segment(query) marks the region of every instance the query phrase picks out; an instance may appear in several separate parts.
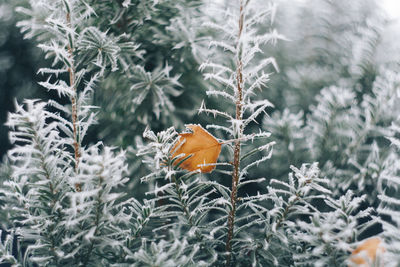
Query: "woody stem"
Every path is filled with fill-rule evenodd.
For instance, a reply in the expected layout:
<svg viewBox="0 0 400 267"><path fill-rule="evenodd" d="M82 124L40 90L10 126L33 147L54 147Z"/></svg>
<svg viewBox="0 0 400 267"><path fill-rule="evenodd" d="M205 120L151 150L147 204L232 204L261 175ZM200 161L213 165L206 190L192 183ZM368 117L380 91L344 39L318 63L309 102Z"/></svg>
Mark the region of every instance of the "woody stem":
<svg viewBox="0 0 400 267"><path fill-rule="evenodd" d="M236 208L237 196L237 187L239 182L240 170L240 159L241 141L241 137L243 133L243 127L244 126L240 125L237 138L234 142L234 158L233 162L232 183L232 189L230 199L231 206L231 210L228 216L228 231L226 245L226 250L227 254L226 259L226 266L230 266L232 258L232 240L234 236L234 229ZM243 0L239 0L240 2L240 11L238 27L239 27L238 33L237 50L237 57L236 80L236 88L237 86L236 95L236 121L242 121L243 80L243 66L241 54L241 37L243 29L244 17L244 5Z"/></svg>
<svg viewBox="0 0 400 267"><path fill-rule="evenodd" d="M68 67L69 79L69 84L73 92L70 98L71 103L72 107L72 113L73 139L73 144L75 164L75 171L77 174L78 169L80 154L80 147L78 139L78 129L77 123L78 119L77 110L77 88L75 82L75 69L73 57L73 52L74 54L73 48L69 41L67 46L70 62L70 66ZM66 15L67 24L71 27L71 16L69 11ZM75 187L77 191L81 191L81 184L77 183Z"/></svg>

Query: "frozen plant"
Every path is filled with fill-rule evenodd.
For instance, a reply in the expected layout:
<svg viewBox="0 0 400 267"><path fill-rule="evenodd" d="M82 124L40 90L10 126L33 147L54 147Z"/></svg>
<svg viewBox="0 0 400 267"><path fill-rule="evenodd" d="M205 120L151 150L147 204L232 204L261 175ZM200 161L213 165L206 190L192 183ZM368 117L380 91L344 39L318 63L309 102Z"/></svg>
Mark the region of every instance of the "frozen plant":
<svg viewBox="0 0 400 267"><path fill-rule="evenodd" d="M37 72L42 79L39 84L50 92L51 100L27 100L15 103L15 111L8 115L9 138L13 145L0 169L0 215L1 221L0 262L17 266L342 266L354 264L358 252L368 260L397 266L399 250L398 151L392 149L399 144L398 109L398 75L389 65L376 71L373 81L361 83L380 32L368 31L369 24L380 25L379 19L362 25L354 32L347 28L343 36L359 37L323 50L320 73L325 74L331 69L322 62L334 62L335 78L343 71L343 79L322 78L321 87L313 86L316 94L295 107L283 105L293 102L296 97L272 102L270 97L284 96L274 77L286 76L288 84L303 89L302 78L320 81L306 71L319 69L305 60L294 68L280 72L272 51L279 50L286 38L271 26L280 18L275 5L268 1L244 0L209 2L197 0L147 0L105 1L83 0L33 1L18 10L27 16L19 25L27 38L35 38L50 64ZM331 40L337 40L333 22L319 29ZM318 6L329 6L328 19L339 4L323 0ZM343 47L354 47L354 57L349 58ZM348 7L357 11L358 0ZM345 61L342 65L335 59L336 55ZM319 13L321 24L326 13Z"/></svg>

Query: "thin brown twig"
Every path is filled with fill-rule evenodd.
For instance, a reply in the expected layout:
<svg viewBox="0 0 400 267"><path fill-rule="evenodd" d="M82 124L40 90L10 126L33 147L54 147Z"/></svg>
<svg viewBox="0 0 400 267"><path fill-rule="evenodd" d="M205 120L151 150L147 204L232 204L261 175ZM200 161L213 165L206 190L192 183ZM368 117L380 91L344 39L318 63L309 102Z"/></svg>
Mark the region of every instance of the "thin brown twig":
<svg viewBox="0 0 400 267"><path fill-rule="evenodd" d="M240 164L241 136L243 132L243 126L241 125L239 130L239 134L238 138L234 143L234 162L233 160L234 169L232 175L232 189L230 198L231 206L231 210L228 217L228 232L226 244L226 250L227 254L226 259L226 266L230 266L232 257L232 241L234 233L234 226L236 209L237 195L237 188L239 180ZM242 116L243 84L243 65L241 57L241 49L240 45L243 28L244 18L244 5L243 0L239 0L240 2L239 26L237 46L238 55L237 62L237 76L236 74L237 91L236 98L237 96L236 105L236 120L242 120Z"/></svg>
<svg viewBox="0 0 400 267"><path fill-rule="evenodd" d="M73 46L72 48L69 42L67 46L71 65L68 69L69 77L69 84L72 89L73 93L70 98L71 103L72 107L72 113L73 137L73 143L75 163L75 171L77 174L79 165L80 153L80 146L78 141L77 120L78 120L77 109L76 97L77 93L77 88L75 84L75 69L73 59ZM70 28L72 26L71 21L71 17L69 12L67 12L66 17L67 23ZM76 182L75 187L76 191L81 191L81 184Z"/></svg>

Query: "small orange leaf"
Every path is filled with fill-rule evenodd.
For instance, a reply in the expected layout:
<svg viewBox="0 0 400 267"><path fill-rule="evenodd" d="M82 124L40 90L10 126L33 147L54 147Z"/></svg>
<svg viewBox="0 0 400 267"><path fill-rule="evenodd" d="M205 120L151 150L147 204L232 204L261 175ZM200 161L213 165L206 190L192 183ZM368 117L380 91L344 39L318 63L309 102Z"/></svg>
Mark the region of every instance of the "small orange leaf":
<svg viewBox="0 0 400 267"><path fill-rule="evenodd" d="M366 240L362 243L353 251L350 259L352 263L362 266L367 264L366 260L364 259L368 259L370 262L374 262L376 258L377 253L383 253L385 249L384 248L381 243L382 243L381 239L378 237L374 237ZM364 256L360 255L363 251Z"/></svg>
<svg viewBox="0 0 400 267"><path fill-rule="evenodd" d="M180 167L187 170L192 171L200 169L201 173L207 173L211 171L216 167L212 165L206 166L200 166L206 164L212 164L216 163L221 150L221 143L213 136L203 128L199 125L192 125L186 125L186 127L192 130L192 133L181 133L177 143L175 145L171 150L173 154L172 157L175 157L181 154L186 155L180 159L182 159L187 156L192 155L182 163ZM174 164L176 165L181 160L177 159Z"/></svg>

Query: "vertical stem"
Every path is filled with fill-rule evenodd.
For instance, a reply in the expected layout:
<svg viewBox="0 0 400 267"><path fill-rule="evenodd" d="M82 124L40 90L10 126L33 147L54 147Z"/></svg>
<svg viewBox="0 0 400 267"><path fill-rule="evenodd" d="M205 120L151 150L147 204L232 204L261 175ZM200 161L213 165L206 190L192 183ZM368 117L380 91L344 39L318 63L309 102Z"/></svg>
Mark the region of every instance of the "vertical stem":
<svg viewBox="0 0 400 267"><path fill-rule="evenodd" d="M75 69L73 57L73 48L69 41L67 46L71 65L68 69L69 77L69 84L72 89L73 93L70 99L72 107L72 113L73 135L73 143L75 163L75 171L77 174L78 170L80 154L79 149L80 151L80 146L78 140L77 122L78 118L77 111L77 98L76 100L77 92L77 88L75 84ZM71 26L71 19L70 12L67 12L66 17L67 23L70 28ZM74 184L77 191L81 191L81 183Z"/></svg>
<svg viewBox="0 0 400 267"><path fill-rule="evenodd" d="M226 249L227 255L226 262L226 266L230 266L231 264L232 241L234 233L234 226L236 209L237 195L237 188L239 180L240 170L240 157L241 143L240 139L242 135L243 131L243 127L241 124L240 127L237 138L234 143L234 159L233 164L234 168L232 174L232 189L230 198L231 206L231 210L228 217L228 232L226 244ZM238 38L236 47L237 51L237 58L236 81L237 86L236 99L236 120L241 122L242 118L243 82L243 66L241 54L242 54L241 37L243 29L244 17L244 5L243 0L239 0L240 2L240 6Z"/></svg>

